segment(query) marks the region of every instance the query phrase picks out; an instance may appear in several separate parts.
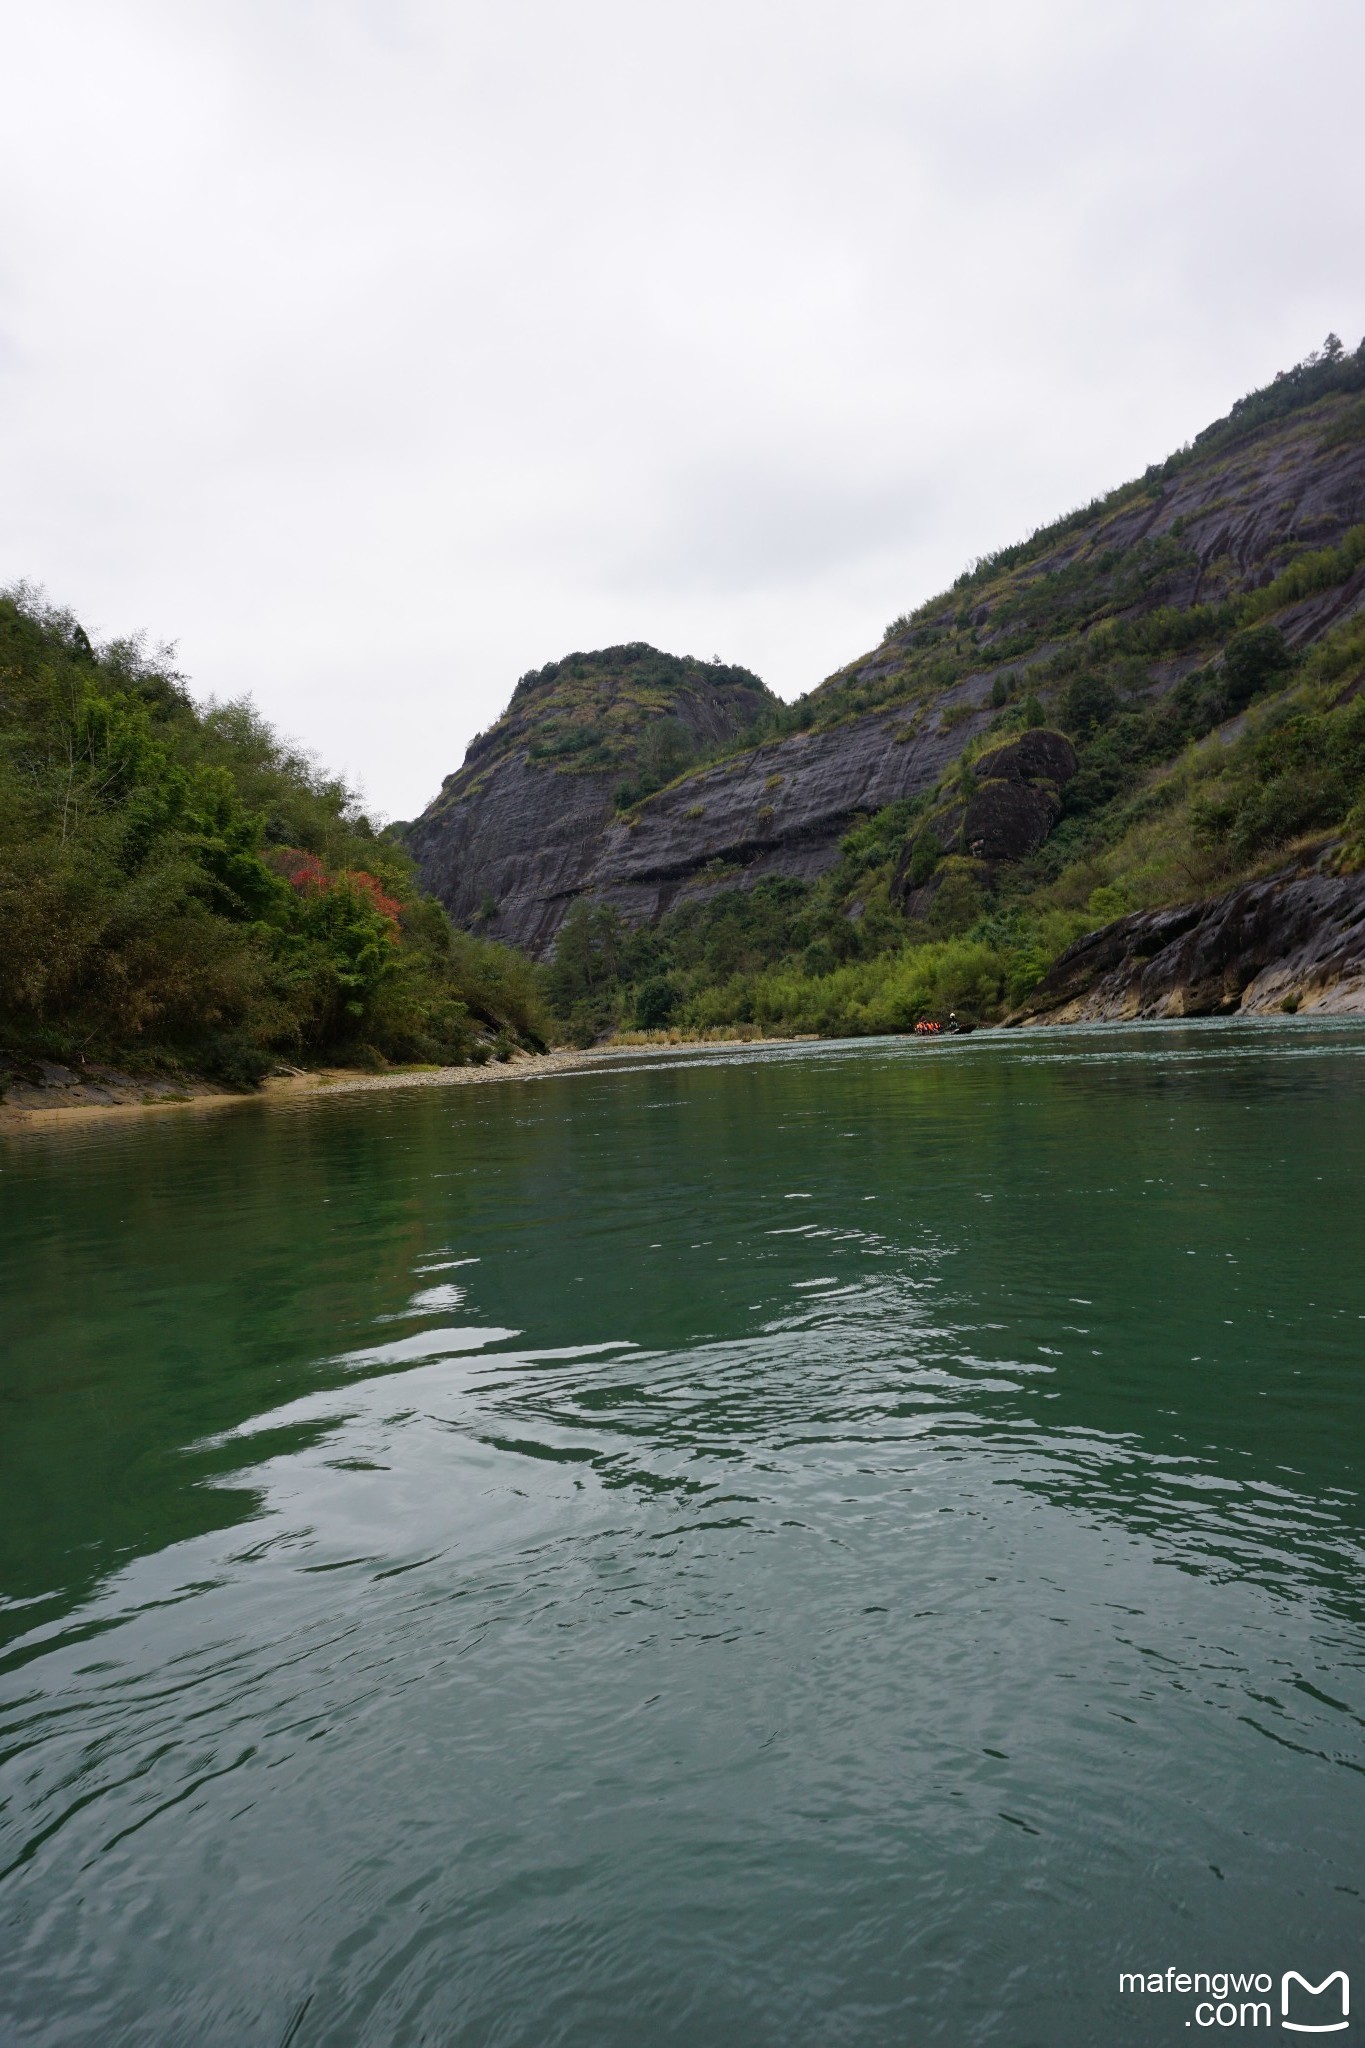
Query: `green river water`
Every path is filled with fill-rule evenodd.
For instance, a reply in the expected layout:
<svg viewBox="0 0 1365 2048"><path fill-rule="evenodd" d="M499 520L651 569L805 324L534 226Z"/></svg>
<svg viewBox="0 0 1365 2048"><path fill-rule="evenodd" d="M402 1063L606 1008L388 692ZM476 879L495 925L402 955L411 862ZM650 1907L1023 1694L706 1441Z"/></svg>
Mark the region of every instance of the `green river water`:
<svg viewBox="0 0 1365 2048"><path fill-rule="evenodd" d="M0 1730L0 2036L6 2043L266 2047L998 2044L1018 2048L1224 2038L1180 1993L1119 1991L1120 1972L1264 1972L1279 2032L1281 1972L1352 1971L1364 2007L1365 1617L1360 1487L1365 1388L1365 1027L1285 1022L625 1057L567 1077L110 1121L0 1145Z"/></svg>

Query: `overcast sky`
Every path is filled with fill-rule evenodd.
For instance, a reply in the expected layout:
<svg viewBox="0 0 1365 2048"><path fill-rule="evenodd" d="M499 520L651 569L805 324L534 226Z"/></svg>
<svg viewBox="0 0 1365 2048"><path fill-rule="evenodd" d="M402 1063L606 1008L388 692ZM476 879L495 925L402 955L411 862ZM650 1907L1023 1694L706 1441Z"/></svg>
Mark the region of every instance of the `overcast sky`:
<svg viewBox="0 0 1365 2048"><path fill-rule="evenodd" d="M947 584L964 563L1146 467L1335 329L1353 346L1365 328L1365 184L1360 155L1365 13L1358 0L973 0L225 0L0 0L5 116L0 132L0 584L28 577L101 636L137 628L173 641L198 694L251 692L268 717L355 776L386 815L413 816L527 670L572 649L634 639L748 664L789 697L878 640L887 620Z"/></svg>

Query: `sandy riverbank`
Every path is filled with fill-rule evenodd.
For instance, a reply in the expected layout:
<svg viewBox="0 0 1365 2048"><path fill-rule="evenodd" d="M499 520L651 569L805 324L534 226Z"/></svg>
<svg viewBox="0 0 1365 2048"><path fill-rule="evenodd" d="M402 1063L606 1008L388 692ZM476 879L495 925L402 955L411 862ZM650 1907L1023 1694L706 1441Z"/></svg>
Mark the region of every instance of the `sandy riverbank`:
<svg viewBox="0 0 1365 2048"><path fill-rule="evenodd" d="M517 1052L510 1059L478 1065L397 1069L376 1073L340 1068L292 1071L269 1077L258 1090L242 1094L209 1082L138 1078L99 1068L93 1078L72 1074L69 1084L54 1078L43 1085L12 1087L0 1105L0 1134L41 1128L250 1106L278 1106L316 1097L407 1088L445 1088L539 1079L582 1071L609 1071L612 1066L655 1054L737 1052L759 1045L791 1044L805 1041L749 1039L685 1041L670 1036L580 1050L563 1048L540 1055Z"/></svg>

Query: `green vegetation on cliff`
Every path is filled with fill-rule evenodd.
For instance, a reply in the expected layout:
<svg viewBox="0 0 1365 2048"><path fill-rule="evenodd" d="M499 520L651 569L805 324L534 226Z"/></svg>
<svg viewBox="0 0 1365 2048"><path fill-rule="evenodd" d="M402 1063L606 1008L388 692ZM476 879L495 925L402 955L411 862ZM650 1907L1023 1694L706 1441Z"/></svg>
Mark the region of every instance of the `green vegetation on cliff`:
<svg viewBox="0 0 1365 2048"><path fill-rule="evenodd" d="M518 954L451 930L443 910L415 888L411 861L395 842L375 832L349 789L279 739L244 701L198 709L167 662L126 641L96 651L78 623L21 590L0 598L0 1045L6 1053L202 1069L242 1083L259 1078L279 1057L456 1061L539 1039L546 1022L533 970Z"/></svg>
<svg viewBox="0 0 1365 2048"><path fill-rule="evenodd" d="M1344 581L1365 557L1365 525L1344 546L1316 547L1311 537L1270 534L1259 587L1248 589L1243 565L1227 554L1204 565L1187 524L1177 519L1167 531L1131 534L1146 512L1156 518L1170 485L1191 470L1227 479L1227 490L1206 499L1199 512L1212 526L1225 525L1283 446L1310 433L1324 449L1365 438L1359 394L1365 393L1365 341L1351 354L1331 335L1323 349L1237 404L1189 445L1131 482L971 565L947 592L892 622L879 649L826 679L803 703L816 730L881 705L920 700L926 705L971 675L995 670L1007 691L1062 686L1081 669L1122 684L1133 681L1134 664L1215 654L1232 634L1300 599ZM1236 459L1250 451L1251 464L1240 472Z"/></svg>
<svg viewBox="0 0 1365 2048"><path fill-rule="evenodd" d="M589 652L577 652L522 676L502 717L470 745L464 768L451 782L462 792L470 775L479 775L522 744L531 763L567 773L618 773L618 803L624 807L662 786L690 767L753 740L765 729L780 704L758 677L746 669L664 653L645 643L631 643Z"/></svg>

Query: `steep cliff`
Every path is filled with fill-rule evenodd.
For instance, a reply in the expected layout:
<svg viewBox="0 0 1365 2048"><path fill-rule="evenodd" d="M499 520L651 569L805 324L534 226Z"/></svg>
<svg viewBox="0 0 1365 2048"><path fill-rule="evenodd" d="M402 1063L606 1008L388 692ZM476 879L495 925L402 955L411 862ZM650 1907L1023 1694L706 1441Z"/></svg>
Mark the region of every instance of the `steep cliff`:
<svg viewBox="0 0 1365 2048"><path fill-rule="evenodd" d="M1119 654L1143 662L1150 686L1167 691L1236 629L1223 614L1318 551L1336 548L1365 516L1365 402L1348 388L1256 425L1221 422L1193 445L1093 506L977 566L945 595L895 623L880 647L832 676L811 694L821 722L909 696L931 698L963 662L980 662L986 688L1047 685L1078 663ZM1261 617L1274 615L1291 649L1304 646L1358 607L1365 592L1364 559L1353 575L1313 589L1312 574L1290 579L1281 603L1259 607ZM1365 360L1359 356L1359 385L1365 389Z"/></svg>
<svg viewBox="0 0 1365 2048"><path fill-rule="evenodd" d="M683 904L777 876L808 882L832 870L851 824L908 798L925 798L936 848L994 888L1002 863L1033 861L1051 832L1076 851L1096 818L1208 732L1236 737L1249 704L1286 685L1297 662L1365 609L1365 345L1351 357L1331 345L1141 478L966 572L950 592L894 623L880 645L784 708L745 673L679 663L691 680L643 707L614 692L608 656L578 657L523 682L500 724L472 745L464 765L409 834L424 880L455 916L545 955L575 899L611 904L636 926ZM1063 776L990 771L989 753L1043 725L1069 734L1077 747ZM674 757L641 774L642 746L652 719L686 724L694 752L709 742L712 757L689 767ZM911 916L926 914L936 883L915 872L907 845L900 898ZM561 673L582 662L596 709L563 701Z"/></svg>
<svg viewBox="0 0 1365 2048"><path fill-rule="evenodd" d="M592 895L617 906L632 923L649 920L672 908L681 894L702 895L777 874L809 880L832 865L841 839L855 819L931 788L961 752L964 738L985 730L990 711L966 691L957 698L968 716L949 725L917 721L891 712L849 721L827 732L799 731L690 775L610 825L600 843L591 876Z"/></svg>

